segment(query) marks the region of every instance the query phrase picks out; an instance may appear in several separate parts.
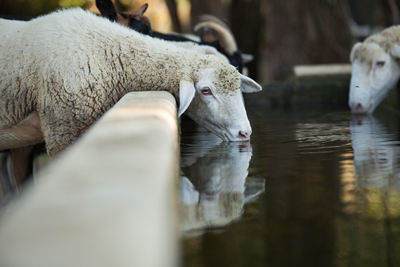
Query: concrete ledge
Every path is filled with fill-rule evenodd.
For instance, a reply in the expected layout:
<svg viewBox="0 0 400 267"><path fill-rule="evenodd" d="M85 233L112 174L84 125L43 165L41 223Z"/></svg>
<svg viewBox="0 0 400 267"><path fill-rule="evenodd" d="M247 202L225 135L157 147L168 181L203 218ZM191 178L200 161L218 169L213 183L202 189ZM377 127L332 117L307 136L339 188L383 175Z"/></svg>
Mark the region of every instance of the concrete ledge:
<svg viewBox="0 0 400 267"><path fill-rule="evenodd" d="M311 106L313 110L340 109L344 110L348 108L348 96L350 80L350 75L330 75L326 76L314 76L296 77L290 80L282 82L270 82L263 85L263 91L256 94L248 94L243 97L252 105L247 105L247 109L248 113L257 112L266 112L265 108L285 108L309 110Z"/></svg>
<svg viewBox="0 0 400 267"><path fill-rule="evenodd" d="M0 218L0 266L31 267L80 266L84 267L137 266L177 266L177 250L178 246L176 190L178 170L178 136L175 100L168 92L138 92L126 95L108 112L75 144L60 155L39 175L39 179L32 185L17 199L8 205Z"/></svg>
<svg viewBox="0 0 400 267"><path fill-rule="evenodd" d="M350 75L351 73L351 64L322 64L318 65L300 65L293 67L295 76L299 77L310 76L316 76L337 75L343 75L345 74Z"/></svg>

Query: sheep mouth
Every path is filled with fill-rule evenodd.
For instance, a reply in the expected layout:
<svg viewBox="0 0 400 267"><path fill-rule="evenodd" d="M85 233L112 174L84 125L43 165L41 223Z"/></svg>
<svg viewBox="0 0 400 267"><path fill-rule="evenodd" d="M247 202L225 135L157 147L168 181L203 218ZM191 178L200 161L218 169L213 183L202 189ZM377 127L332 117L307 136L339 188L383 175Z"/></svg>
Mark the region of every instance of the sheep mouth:
<svg viewBox="0 0 400 267"><path fill-rule="evenodd" d="M212 121L207 120L203 127L205 128L209 131L217 136L221 139L226 142L245 142L250 140L250 137L246 138L240 137L239 135L235 135L230 132L227 128L219 125Z"/></svg>
<svg viewBox="0 0 400 267"><path fill-rule="evenodd" d="M366 107L365 107L360 104L350 104L350 107L352 114L357 115L368 115L372 113L373 109L373 105L371 104Z"/></svg>
<svg viewBox="0 0 400 267"><path fill-rule="evenodd" d="M221 133L212 132L215 134L223 140L223 141L228 142L242 142L244 143L249 142L250 138L250 137L245 138L237 136L235 136L229 133L229 131L226 131L226 130Z"/></svg>
<svg viewBox="0 0 400 267"><path fill-rule="evenodd" d="M224 141L231 141L229 135L228 136L228 131L224 128L218 125L214 122L210 121L205 121L207 122L204 126L207 130L214 134Z"/></svg>

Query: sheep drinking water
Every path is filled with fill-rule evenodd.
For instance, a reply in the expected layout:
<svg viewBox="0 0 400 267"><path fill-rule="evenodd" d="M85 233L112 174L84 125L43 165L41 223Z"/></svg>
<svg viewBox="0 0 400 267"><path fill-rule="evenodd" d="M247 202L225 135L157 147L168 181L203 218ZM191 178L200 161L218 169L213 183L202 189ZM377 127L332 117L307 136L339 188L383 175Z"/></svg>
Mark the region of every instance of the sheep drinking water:
<svg viewBox="0 0 400 267"><path fill-rule="evenodd" d="M146 36L81 9L75 8L57 12L26 22L0 20L0 110L0 150L11 148L9 140L17 140L12 147L24 146L40 142L38 135L26 135L30 130L20 131L21 127L27 127L37 134L38 123L49 154L54 155L71 143L98 118L129 91L150 90L167 90L175 96L179 103L179 115L187 110L187 114L201 125L225 140L236 141L250 139L251 129L246 113L241 92L257 92L262 88L251 79L240 74L235 68L216 56L203 54L193 50L175 46L171 43ZM28 118L33 118L34 126L26 122Z"/></svg>
<svg viewBox="0 0 400 267"><path fill-rule="evenodd" d="M400 26L393 26L378 34L370 36L362 43L358 43L353 46L351 53L352 73L349 96L349 105L353 113L372 113L375 109L386 96L390 89L395 86L400 76Z"/></svg>

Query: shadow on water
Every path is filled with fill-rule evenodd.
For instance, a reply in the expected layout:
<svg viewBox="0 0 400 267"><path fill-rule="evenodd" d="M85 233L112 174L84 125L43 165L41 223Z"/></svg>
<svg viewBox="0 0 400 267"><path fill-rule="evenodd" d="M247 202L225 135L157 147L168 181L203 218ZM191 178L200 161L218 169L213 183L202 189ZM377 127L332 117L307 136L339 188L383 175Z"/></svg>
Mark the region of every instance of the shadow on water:
<svg viewBox="0 0 400 267"><path fill-rule="evenodd" d="M222 185L220 172L217 176L215 170L222 169L228 175L227 165L236 170L242 161L243 166L235 186L242 183L248 172L243 170L248 167L249 181L254 177L265 177L265 192L255 200L245 205L237 203L242 211L224 222L235 220L217 232L207 231L183 240L183 266L400 266L400 177L400 117L389 111L379 110L375 117L352 117L346 109L299 110L269 109L262 107L250 107L248 110L253 129L251 144L252 152L239 153L229 145L214 145L205 152L200 152L192 170L182 168L185 177L195 173L202 178L189 178L191 187L207 196L216 183ZM194 138L195 132L187 129L183 132L182 159L183 166L188 153L195 157L195 146L206 147L209 141ZM244 159L237 159L236 163L224 159L239 156ZM199 210L193 210L192 220L201 214ZM195 227L205 227L203 217L200 223ZM202 214L208 206L202 205ZM225 183L220 190L224 187L230 188ZM218 217L224 214L221 210Z"/></svg>

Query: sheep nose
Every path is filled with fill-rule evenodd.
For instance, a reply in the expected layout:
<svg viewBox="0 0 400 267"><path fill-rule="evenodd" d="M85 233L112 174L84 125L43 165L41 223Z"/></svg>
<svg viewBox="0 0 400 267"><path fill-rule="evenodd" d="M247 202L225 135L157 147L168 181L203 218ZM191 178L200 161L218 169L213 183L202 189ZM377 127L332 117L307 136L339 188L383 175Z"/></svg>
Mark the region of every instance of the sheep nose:
<svg viewBox="0 0 400 267"><path fill-rule="evenodd" d="M249 139L251 135L251 131L241 131L243 130L239 131L239 136L238 134L239 138L240 138L244 140L248 140Z"/></svg>
<svg viewBox="0 0 400 267"><path fill-rule="evenodd" d="M352 112L356 114L360 114L365 112L363 105L359 103L355 104L354 103L351 107Z"/></svg>

